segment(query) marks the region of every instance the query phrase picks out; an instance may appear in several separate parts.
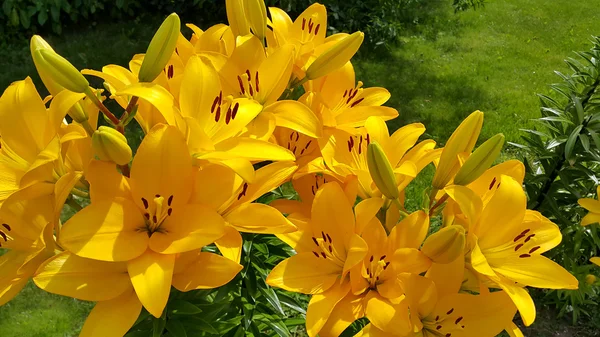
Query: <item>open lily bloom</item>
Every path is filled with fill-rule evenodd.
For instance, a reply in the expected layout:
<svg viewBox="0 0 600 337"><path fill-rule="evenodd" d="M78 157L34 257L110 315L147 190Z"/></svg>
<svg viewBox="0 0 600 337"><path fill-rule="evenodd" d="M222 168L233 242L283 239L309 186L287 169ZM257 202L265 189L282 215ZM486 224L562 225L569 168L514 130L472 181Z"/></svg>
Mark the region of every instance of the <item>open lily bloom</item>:
<svg viewBox="0 0 600 337"><path fill-rule="evenodd" d="M391 96L388 90L380 87L364 88L362 81L356 82L354 69L351 62L347 62L343 67L319 79L307 82L304 86L307 92L313 92L321 105L320 111L324 126L349 130L355 127L363 127L370 116L376 116L380 117L385 121L398 117L398 111L394 108L382 106Z"/></svg>
<svg viewBox="0 0 600 337"><path fill-rule="evenodd" d="M133 161L130 180L121 176L112 164L100 162L92 163L87 177L91 187L90 191L92 203L74 216L62 227L60 242L63 247L81 257L105 261L120 261L127 262L128 271L135 289L141 301L151 314L157 317L161 315L168 298L173 274L173 268L176 254L199 249L223 236L225 232L225 222L218 213L206 206L190 203L194 171L185 140L175 127L160 125L153 129L144 139Z"/></svg>
<svg viewBox="0 0 600 337"><path fill-rule="evenodd" d="M401 192L423 168L437 158L439 151L432 149L436 146L434 141L427 140L415 145L419 137L425 130L421 124L410 124L399 129L390 137L386 124L380 117L369 117L364 129L357 129L356 133L352 134L339 130L333 133L329 138L326 145L322 149L323 157L328 167L334 172L342 176L351 175L358 175L359 185L359 196L364 199L381 195L369 172L367 161L367 146L372 142L378 142L382 147L394 171L399 192Z"/></svg>
<svg viewBox="0 0 600 337"><path fill-rule="evenodd" d="M553 289L577 289L578 281L562 267L541 254L557 246L562 239L560 228L536 211L526 210L526 197L521 184L509 176L501 175L499 179L492 180L488 188L491 192L483 200L467 187L457 186L446 187L445 191L459 206L469 225L468 246L466 256L466 268L473 273L480 282L494 288L500 288L507 292L517 307L525 324L530 325L535 319L535 306L531 297L524 287L528 286Z"/></svg>
<svg viewBox="0 0 600 337"><path fill-rule="evenodd" d="M270 234L290 233L296 231L297 227L275 208L265 204L252 202L261 196L279 186L284 182L288 180L297 168L293 162L277 162L265 166L257 170L255 178L251 183L246 182L230 170L220 165L210 164L199 169L194 183L194 189L192 195L192 202L205 205L221 215L226 222L225 235L215 242L222 254L236 262L240 261L243 241L239 232Z"/></svg>
<svg viewBox="0 0 600 337"><path fill-rule="evenodd" d="M600 200L596 200L591 198L584 198L578 200L579 205L580 205L584 208L590 212L586 215L585 215L581 222L581 226L586 226L595 223L600 223ZM597 188L597 195L600 195L600 184Z"/></svg>
<svg viewBox="0 0 600 337"><path fill-rule="evenodd" d="M63 252L44 262L37 271L34 280L37 286L48 292L71 297L82 300L98 302L88 317L79 336L86 337L108 337L125 335L137 320L142 308L141 298L137 294L129 274L127 262L107 262L82 258L69 252ZM188 291L194 289L210 289L218 287L230 281L241 270L242 266L216 254L205 252L195 251L181 254L176 258L173 273L173 284L179 291Z"/></svg>

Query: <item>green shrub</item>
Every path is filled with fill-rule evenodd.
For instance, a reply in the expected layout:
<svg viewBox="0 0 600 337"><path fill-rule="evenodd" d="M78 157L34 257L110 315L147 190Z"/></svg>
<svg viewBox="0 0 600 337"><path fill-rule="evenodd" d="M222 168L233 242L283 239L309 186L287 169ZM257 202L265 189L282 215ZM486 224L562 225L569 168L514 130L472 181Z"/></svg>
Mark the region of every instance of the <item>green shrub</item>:
<svg viewBox="0 0 600 337"><path fill-rule="evenodd" d="M513 144L523 149L527 172L525 187L529 197L529 208L539 211L560 226L563 236L563 243L549 256L572 273L580 280L580 289L573 291L554 291L545 296L545 302L557 306L560 310L560 314L571 313L575 323L582 313L586 315L590 305L597 305L599 290L585 283L585 276L593 271L588 258L600 254L600 237L598 233L598 225L580 226L581 219L585 212L577 203L578 198L592 197L600 180L600 37L593 37L593 47L590 51L577 53L577 59L569 58L565 61L573 73L566 75L556 71L563 81L551 86L553 95L540 95L542 117L537 120L537 126L532 130L524 130L527 134L522 137L524 145Z"/></svg>

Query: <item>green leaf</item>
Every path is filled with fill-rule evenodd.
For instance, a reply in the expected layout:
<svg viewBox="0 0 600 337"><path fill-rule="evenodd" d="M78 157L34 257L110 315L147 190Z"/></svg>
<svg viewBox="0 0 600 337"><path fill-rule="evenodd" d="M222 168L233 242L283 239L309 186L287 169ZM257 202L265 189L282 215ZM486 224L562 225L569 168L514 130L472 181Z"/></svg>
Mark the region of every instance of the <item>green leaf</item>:
<svg viewBox="0 0 600 337"><path fill-rule="evenodd" d="M281 303L285 305L291 309L299 313L304 315L306 314L306 310L305 310L303 305L299 304L296 300L289 296L285 294L281 293L278 294L278 299L279 299Z"/></svg>
<svg viewBox="0 0 600 337"><path fill-rule="evenodd" d="M584 109L580 100L579 97L574 97L574 104L576 109L578 122L580 124L583 122L584 118Z"/></svg>
<svg viewBox="0 0 600 337"><path fill-rule="evenodd" d="M169 313L175 315L193 315L198 314L202 312L202 310L193 304L187 301L183 300L176 300L169 303L168 306Z"/></svg>
<svg viewBox="0 0 600 337"><path fill-rule="evenodd" d="M166 326L167 331L175 337L187 337L187 334L185 329L182 323L177 320L172 319L167 321Z"/></svg>
<svg viewBox="0 0 600 337"><path fill-rule="evenodd" d="M579 134L583 127L582 125L579 125L572 131L567 140L565 147L565 159L567 160L571 159L576 142L578 138Z"/></svg>
<svg viewBox="0 0 600 337"><path fill-rule="evenodd" d="M147 337L150 335L150 331L132 331L128 333L123 337Z"/></svg>
<svg viewBox="0 0 600 337"><path fill-rule="evenodd" d="M161 317L162 318L158 318L153 321L153 332L152 336L154 337L158 337L162 336L163 332L165 328L166 321L165 319Z"/></svg>
<svg viewBox="0 0 600 337"><path fill-rule="evenodd" d="M38 14L38 23L41 27L42 26L46 23L48 19L48 15L46 10L44 9L42 9Z"/></svg>
<svg viewBox="0 0 600 337"><path fill-rule="evenodd" d="M590 143L589 138L586 134L580 133L579 136L580 140L585 151L590 151Z"/></svg>
<svg viewBox="0 0 600 337"><path fill-rule="evenodd" d="M59 23L60 21L60 8L55 6L51 6L50 8L50 12L52 19L55 23Z"/></svg>
<svg viewBox="0 0 600 337"><path fill-rule="evenodd" d="M265 283L264 287L262 284L259 288L260 291L265 297L271 306L276 309L276 310L280 315L285 316L285 312L284 311L281 303L277 295L273 289L267 285Z"/></svg>
<svg viewBox="0 0 600 337"><path fill-rule="evenodd" d="M600 138L598 134L594 131L592 130L588 130L593 141L595 145L596 149L600 150Z"/></svg>
<svg viewBox="0 0 600 337"><path fill-rule="evenodd" d="M24 10L20 10L19 12L19 16L21 24L25 29L28 29L30 26L31 22L30 17L26 11Z"/></svg>

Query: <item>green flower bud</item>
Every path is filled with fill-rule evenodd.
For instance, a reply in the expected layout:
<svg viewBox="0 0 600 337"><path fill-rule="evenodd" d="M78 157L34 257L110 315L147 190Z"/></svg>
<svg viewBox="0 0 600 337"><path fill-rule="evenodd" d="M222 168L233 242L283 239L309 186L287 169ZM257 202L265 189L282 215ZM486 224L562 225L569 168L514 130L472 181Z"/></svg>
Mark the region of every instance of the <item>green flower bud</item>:
<svg viewBox="0 0 600 337"><path fill-rule="evenodd" d="M446 185L454 176L460 167L459 156L462 153L471 153L479 136L483 122L483 113L480 111L475 111L470 115L458 126L449 139L442 151L437 169L434 176L432 184L435 189L439 190L443 189Z"/></svg>
<svg viewBox="0 0 600 337"><path fill-rule="evenodd" d="M318 56L314 62L309 66L306 72L306 76L310 81L324 76L344 66L354 55L358 50L364 39L364 33L358 31L344 38L336 43L330 48Z"/></svg>
<svg viewBox="0 0 600 337"><path fill-rule="evenodd" d="M585 279L587 284L590 285L592 285L596 283L597 279L596 275L588 274Z"/></svg>
<svg viewBox="0 0 600 337"><path fill-rule="evenodd" d="M497 134L485 142L471 154L457 173L454 180L454 184L466 186L481 176L493 163L500 153L504 144L505 138L503 134Z"/></svg>
<svg viewBox="0 0 600 337"><path fill-rule="evenodd" d="M383 195L390 199L397 199L399 195L398 189L393 169L385 153L379 144L375 142L368 144L367 151L367 161L370 174L376 185Z"/></svg>
<svg viewBox="0 0 600 337"><path fill-rule="evenodd" d="M180 20L177 14L172 13L164 20L152 39L145 54L138 76L139 82L152 82L163 70L167 64L175 50L180 31Z"/></svg>
<svg viewBox="0 0 600 337"><path fill-rule="evenodd" d="M463 227L459 225L452 225L441 229L427 238L422 246L421 251L435 263L447 264L453 261L464 253L465 241L465 231Z"/></svg>
<svg viewBox="0 0 600 337"><path fill-rule="evenodd" d="M89 87L89 83L85 77L67 60L50 49L38 48L32 54L34 61L43 74L60 86L68 90L78 93L84 93Z"/></svg>
<svg viewBox="0 0 600 337"><path fill-rule="evenodd" d="M92 137L92 145L96 156L101 160L114 162L119 165L124 165L128 164L132 157L132 151L128 144L125 136L115 129L105 126L100 126L94 133Z"/></svg>
<svg viewBox="0 0 600 337"><path fill-rule="evenodd" d="M263 43L266 37L267 25L267 14L265 5L264 0L244 0L244 7L245 17L246 17L254 35L258 37Z"/></svg>

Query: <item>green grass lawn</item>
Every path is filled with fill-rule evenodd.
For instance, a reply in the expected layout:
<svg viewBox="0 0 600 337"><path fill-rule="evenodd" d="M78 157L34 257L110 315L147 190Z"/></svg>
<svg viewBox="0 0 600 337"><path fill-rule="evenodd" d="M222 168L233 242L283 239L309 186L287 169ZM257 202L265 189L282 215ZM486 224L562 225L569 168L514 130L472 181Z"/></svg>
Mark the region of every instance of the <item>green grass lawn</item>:
<svg viewBox="0 0 600 337"><path fill-rule="evenodd" d="M519 141L519 128L531 126L531 119L538 117L538 101L535 93L548 93L548 84L558 80L553 70L567 70L562 61L574 50L588 50L588 36L600 33L600 13L596 2L588 0L490 0L484 9L454 14L448 0L432 0L430 6L435 9L435 14L405 33L397 47L366 52L355 62L359 78L368 86L384 86L392 92L392 98L389 104L399 109L401 118L391 123L394 128L408 122L423 122L428 128L427 135L440 142L445 141L458 123L471 112L477 109L486 112L482 140L498 132L504 133L509 141ZM125 65L134 53L143 52L159 21L144 19L132 24L98 23L48 39L58 52L65 56L79 68L99 69L104 64L113 63ZM77 335L91 304L43 293L30 284L15 300L0 308L0 336L35 336L44 337ZM0 48L0 91L16 80L31 76L39 83L29 56L27 43L23 42ZM552 316L542 314L536 328L527 332L526 336L588 336L584 330L574 330ZM422 179L409 188L408 195L417 196L423 190ZM504 155L508 157L513 155L509 147ZM425 176L431 176L431 172L425 172Z"/></svg>

